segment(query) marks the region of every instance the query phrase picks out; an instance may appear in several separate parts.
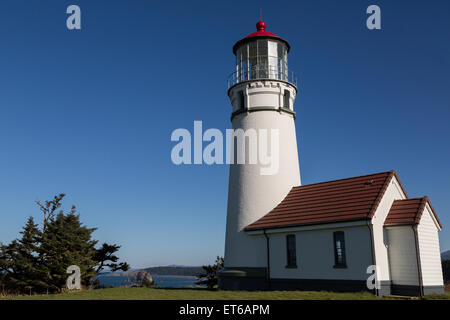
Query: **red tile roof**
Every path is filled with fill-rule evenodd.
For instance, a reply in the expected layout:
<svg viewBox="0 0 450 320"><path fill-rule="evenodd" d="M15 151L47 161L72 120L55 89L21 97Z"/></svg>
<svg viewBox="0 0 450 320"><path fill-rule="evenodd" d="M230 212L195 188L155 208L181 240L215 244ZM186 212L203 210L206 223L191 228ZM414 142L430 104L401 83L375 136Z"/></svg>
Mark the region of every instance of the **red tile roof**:
<svg viewBox="0 0 450 320"><path fill-rule="evenodd" d="M427 203L431 206L432 212L436 219L436 220L442 229L442 225L435 212L428 197L426 196L422 198L407 199L399 200L395 200L392 205L384 224L386 226L400 225L411 224L417 224L419 223Z"/></svg>
<svg viewBox="0 0 450 320"><path fill-rule="evenodd" d="M401 185L395 171L391 171L375 174L319 183L315 184L293 187L284 200L270 212L255 222L249 225L245 229L246 231L317 224L362 220L367 220L372 218L391 180L395 176Z"/></svg>

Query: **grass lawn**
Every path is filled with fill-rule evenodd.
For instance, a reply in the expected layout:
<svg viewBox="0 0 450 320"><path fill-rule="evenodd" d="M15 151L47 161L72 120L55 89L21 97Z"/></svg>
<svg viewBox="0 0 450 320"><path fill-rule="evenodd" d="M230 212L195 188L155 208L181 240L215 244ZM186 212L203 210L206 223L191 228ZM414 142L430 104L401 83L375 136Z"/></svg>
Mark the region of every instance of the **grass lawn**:
<svg viewBox="0 0 450 320"><path fill-rule="evenodd" d="M379 300L383 298L379 298L368 292L348 293L343 293L307 291L226 291L216 290L212 291L201 288L172 289L138 288L112 288L104 289L75 291L67 293L46 295L18 296L12 296L0 297L0 299L35 300ZM444 294L426 296L425 299L450 299L450 291Z"/></svg>
<svg viewBox="0 0 450 320"><path fill-rule="evenodd" d="M448 291L447 291L443 294L434 294L428 295L423 298L426 300L450 300L450 292Z"/></svg>
<svg viewBox="0 0 450 320"><path fill-rule="evenodd" d="M212 291L200 288L190 289L167 289L145 288L107 288L109 289L86 290L50 295L14 296L0 297L0 299L26 299L41 300L303 300L354 300L381 299L367 292L355 293L311 292L313 291L226 291L216 290Z"/></svg>

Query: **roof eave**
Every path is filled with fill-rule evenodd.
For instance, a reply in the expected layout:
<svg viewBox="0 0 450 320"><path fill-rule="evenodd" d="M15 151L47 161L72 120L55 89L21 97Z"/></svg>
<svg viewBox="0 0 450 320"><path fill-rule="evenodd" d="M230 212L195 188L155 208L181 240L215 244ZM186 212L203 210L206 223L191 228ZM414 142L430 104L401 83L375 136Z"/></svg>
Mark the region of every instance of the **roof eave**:
<svg viewBox="0 0 450 320"><path fill-rule="evenodd" d="M239 46L243 45L245 43L260 39L270 39L282 42L287 46L287 50L289 54L290 49L290 45L288 41L284 39L277 36L265 35L255 35L257 36L247 37L242 39L236 42L233 47L233 54L237 55L236 54L236 52Z"/></svg>
<svg viewBox="0 0 450 320"><path fill-rule="evenodd" d="M357 218L353 219L339 220L328 221L309 223L297 224L278 226L258 227L249 228L247 227L243 230L247 232L256 231L270 230L277 229L285 229L289 228L302 227L318 225L332 224L336 224L352 222L359 221L371 221L371 219L366 219Z"/></svg>
<svg viewBox="0 0 450 320"><path fill-rule="evenodd" d="M409 226L418 225L418 223L414 222L406 222L402 223L392 223L384 224L383 227L390 227L405 226Z"/></svg>

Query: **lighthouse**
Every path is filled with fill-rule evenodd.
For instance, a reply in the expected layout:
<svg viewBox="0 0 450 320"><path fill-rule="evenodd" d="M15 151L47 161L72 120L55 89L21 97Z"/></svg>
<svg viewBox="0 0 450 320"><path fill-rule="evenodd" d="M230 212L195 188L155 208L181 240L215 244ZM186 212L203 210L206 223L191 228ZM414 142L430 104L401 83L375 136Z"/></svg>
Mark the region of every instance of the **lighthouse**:
<svg viewBox="0 0 450 320"><path fill-rule="evenodd" d="M379 295L422 295L444 292L438 232L443 228L428 196L409 198L395 170L335 180L301 185L296 136L294 101L298 92L296 76L288 69L289 42L266 30L266 23L258 21L257 31L238 41L233 48L236 59L236 68L228 80L228 94L232 107L231 117L233 138L230 147L230 165L224 267L218 273L218 284L221 289L236 290L314 290L359 292L369 291ZM260 139L266 135L258 135L259 156L269 150L271 156L254 161L254 132L266 132L272 138ZM271 158L274 170L267 171L267 158ZM234 155L240 150L240 161L235 162ZM373 276L368 270L375 270Z"/></svg>
<svg viewBox="0 0 450 320"><path fill-rule="evenodd" d="M228 77L228 95L232 106L231 117L233 131L248 132L252 131L257 132L266 131L268 136L273 135L277 137L277 149L273 143L273 139L268 138L267 149L271 151L271 157L277 161L277 171L270 174L262 174L265 164L260 162L254 163L237 163L232 161L230 165L224 269L219 272L219 286L224 289L263 289L268 285L266 280L269 270L269 259L264 238L251 236L244 231L245 227L263 217L280 203L294 186L301 186L296 136L294 102L298 92L297 79L294 73L288 69L288 54L291 48L287 41L267 31L265 21L259 21L256 25L257 30L237 42L233 47L233 53L236 57L235 71ZM243 140L247 156L249 151L246 136Z"/></svg>

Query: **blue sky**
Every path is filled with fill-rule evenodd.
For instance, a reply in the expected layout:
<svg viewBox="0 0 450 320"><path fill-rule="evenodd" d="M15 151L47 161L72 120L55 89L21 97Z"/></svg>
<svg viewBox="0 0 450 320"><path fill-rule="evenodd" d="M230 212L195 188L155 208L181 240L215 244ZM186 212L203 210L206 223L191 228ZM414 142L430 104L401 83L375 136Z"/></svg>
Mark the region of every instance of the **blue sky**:
<svg viewBox="0 0 450 320"><path fill-rule="evenodd" d="M94 233L97 239L122 245L120 256L135 267L171 264L198 265L213 262L216 255L223 255L225 230L228 172L227 165L208 165L174 166L170 158L172 131L177 128L193 129L193 120L202 120L204 128L230 129L230 106L226 93L226 78L234 69L233 43L254 30L261 7L268 30L288 40L292 46L288 66L298 74L301 84L295 105L302 183L306 184L395 169L411 197L428 195L444 226L441 236L441 250L450 249L450 125L450 18L450 2L446 0L424 1L295 1L282 3L270 1L143 1L57 0L37 1L8 0L0 2L0 190L0 241L7 242L15 238L29 215L41 220L35 200L45 200L60 192L67 193L66 208L75 203L85 224L100 228ZM382 30L370 31L365 27L365 9L372 4L380 5L382 15ZM66 27L66 7L71 4L80 5L82 13L82 31L69 31Z"/></svg>

